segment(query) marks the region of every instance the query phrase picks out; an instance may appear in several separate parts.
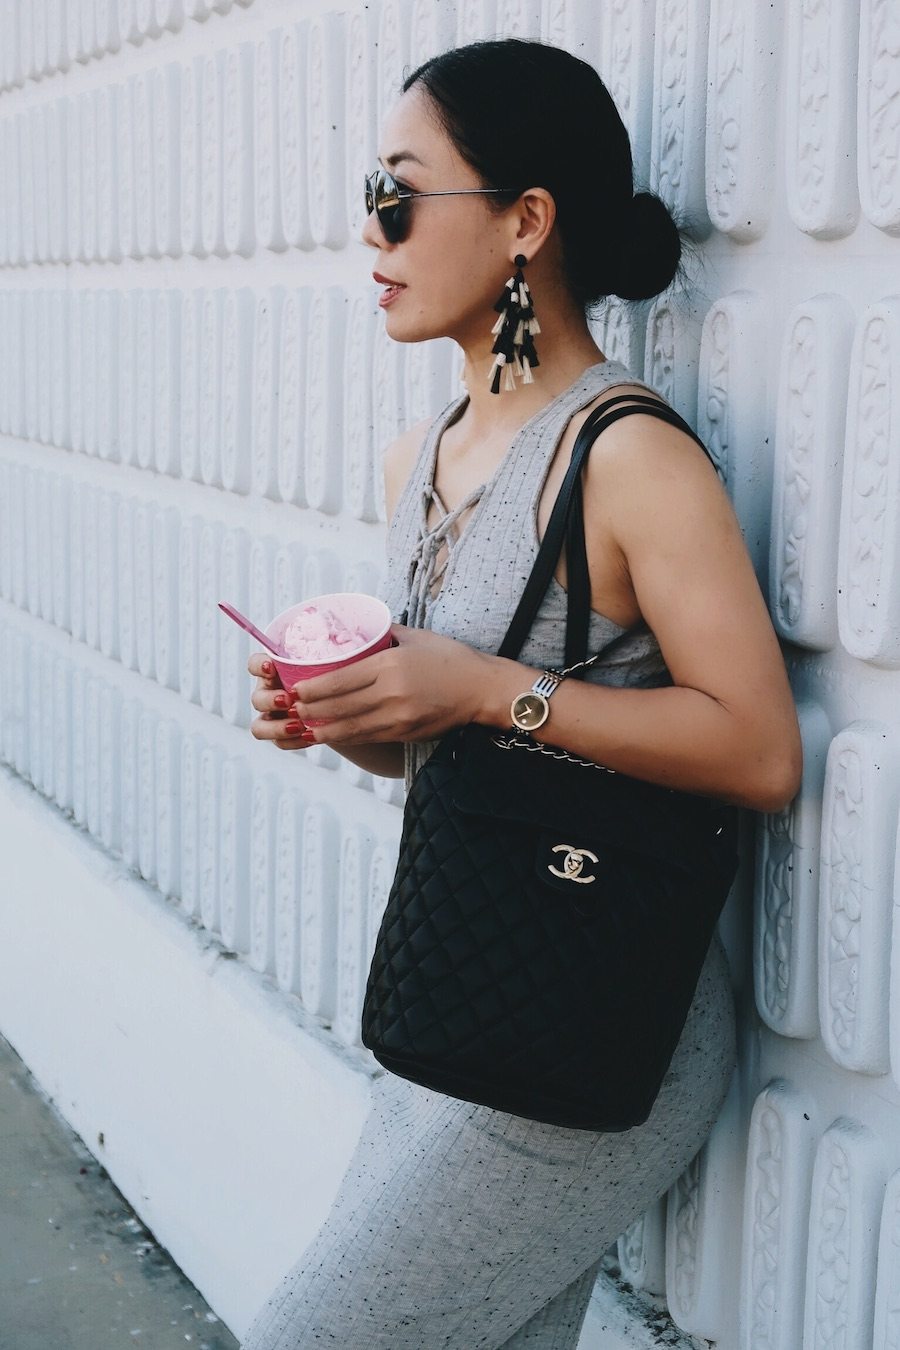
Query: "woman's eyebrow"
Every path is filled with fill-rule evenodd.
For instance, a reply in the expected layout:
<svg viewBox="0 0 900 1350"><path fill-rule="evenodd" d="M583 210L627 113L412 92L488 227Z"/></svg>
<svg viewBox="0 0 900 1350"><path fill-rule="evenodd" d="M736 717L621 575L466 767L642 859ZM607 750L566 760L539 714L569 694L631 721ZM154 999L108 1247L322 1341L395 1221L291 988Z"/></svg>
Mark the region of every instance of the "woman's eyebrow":
<svg viewBox="0 0 900 1350"><path fill-rule="evenodd" d="M405 150L388 156L382 163L389 168L394 168L399 163L403 161L410 161L425 167L424 162L416 155L412 151Z"/></svg>

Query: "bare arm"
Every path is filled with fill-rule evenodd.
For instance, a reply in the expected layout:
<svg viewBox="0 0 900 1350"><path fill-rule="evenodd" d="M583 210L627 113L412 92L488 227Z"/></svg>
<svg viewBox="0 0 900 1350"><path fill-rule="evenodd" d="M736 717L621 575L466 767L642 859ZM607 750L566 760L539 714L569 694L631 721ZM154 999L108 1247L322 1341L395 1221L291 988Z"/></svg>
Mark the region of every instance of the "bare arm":
<svg viewBox="0 0 900 1350"><path fill-rule="evenodd" d="M590 457L585 486L585 520L602 510L609 523L643 616L656 636L675 685L657 689L621 689L567 679L552 697L550 717L537 737L630 775L688 790L707 793L759 810L774 811L786 805L798 790L802 756L795 709L781 653L728 496L703 453L684 433L637 414L608 429ZM519 663L492 657L492 676L483 683L483 703L477 719L488 725L509 726L509 704L538 674Z"/></svg>

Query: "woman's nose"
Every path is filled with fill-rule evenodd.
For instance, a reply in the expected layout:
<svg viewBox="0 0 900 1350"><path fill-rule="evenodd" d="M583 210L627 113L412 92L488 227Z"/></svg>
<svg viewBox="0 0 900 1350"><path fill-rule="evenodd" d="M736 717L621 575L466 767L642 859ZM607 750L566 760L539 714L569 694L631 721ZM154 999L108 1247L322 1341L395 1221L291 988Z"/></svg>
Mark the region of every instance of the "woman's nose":
<svg viewBox="0 0 900 1350"><path fill-rule="evenodd" d="M361 239L367 245L374 248L385 248L386 241L374 211L367 215L362 228Z"/></svg>

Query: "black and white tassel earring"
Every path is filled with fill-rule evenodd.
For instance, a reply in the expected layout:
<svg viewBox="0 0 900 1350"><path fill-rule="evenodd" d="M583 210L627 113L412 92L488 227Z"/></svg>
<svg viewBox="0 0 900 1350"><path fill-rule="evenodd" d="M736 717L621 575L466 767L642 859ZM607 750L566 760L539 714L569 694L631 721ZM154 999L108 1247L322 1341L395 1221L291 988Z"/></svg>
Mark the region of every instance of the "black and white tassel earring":
<svg viewBox="0 0 900 1350"><path fill-rule="evenodd" d="M507 282L501 295L494 307L500 316L490 331L497 337L491 352L496 356L490 372L491 391L496 394L500 393L502 375L505 369L505 389L515 390L517 375L526 384L533 383L532 369L540 365L533 339L541 330L535 315L530 291L522 270L528 261L524 255L518 254L514 260L516 272Z"/></svg>

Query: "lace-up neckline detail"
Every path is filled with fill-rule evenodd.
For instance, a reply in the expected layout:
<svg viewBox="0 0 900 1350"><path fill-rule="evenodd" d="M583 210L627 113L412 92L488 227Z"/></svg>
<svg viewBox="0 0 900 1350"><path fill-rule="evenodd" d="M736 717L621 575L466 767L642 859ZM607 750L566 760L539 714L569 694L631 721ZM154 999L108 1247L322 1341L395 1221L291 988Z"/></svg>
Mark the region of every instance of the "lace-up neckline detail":
<svg viewBox="0 0 900 1350"><path fill-rule="evenodd" d="M424 627L426 616L431 605L439 598L452 550L458 546L461 537L456 529L456 523L465 512L479 502L489 484L485 482L472 490L458 505L448 512L433 484L424 486L422 493L422 519L426 522L432 500L442 514L437 524L429 529L424 523L410 559L408 576L409 604L407 622L414 627ZM437 560L442 548L446 544L445 554L439 565ZM435 583L439 583L438 592L432 593Z"/></svg>

